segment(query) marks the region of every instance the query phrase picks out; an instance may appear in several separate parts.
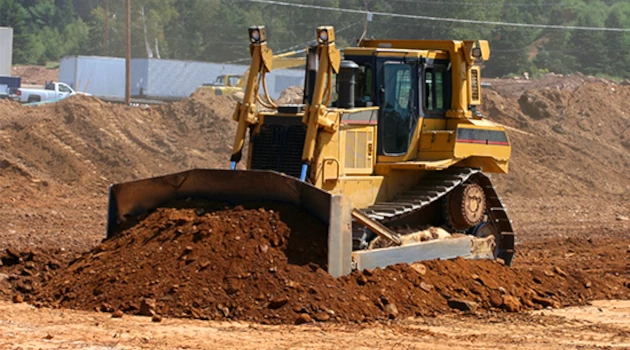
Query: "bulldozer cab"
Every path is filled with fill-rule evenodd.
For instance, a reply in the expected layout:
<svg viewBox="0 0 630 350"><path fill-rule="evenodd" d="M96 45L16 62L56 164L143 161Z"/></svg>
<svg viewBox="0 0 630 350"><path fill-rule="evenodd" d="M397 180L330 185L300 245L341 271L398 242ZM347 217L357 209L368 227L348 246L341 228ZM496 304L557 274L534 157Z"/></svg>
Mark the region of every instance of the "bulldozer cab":
<svg viewBox="0 0 630 350"><path fill-rule="evenodd" d="M234 75L219 75L213 84L213 86L220 86L235 87L239 84L240 76Z"/></svg>

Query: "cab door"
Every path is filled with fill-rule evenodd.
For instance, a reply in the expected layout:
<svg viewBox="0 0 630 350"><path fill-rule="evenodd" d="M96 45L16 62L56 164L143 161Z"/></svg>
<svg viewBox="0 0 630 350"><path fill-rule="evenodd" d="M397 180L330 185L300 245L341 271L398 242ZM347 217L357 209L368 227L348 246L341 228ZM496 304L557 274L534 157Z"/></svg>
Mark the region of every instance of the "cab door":
<svg viewBox="0 0 630 350"><path fill-rule="evenodd" d="M379 104L380 108L379 124L380 154L388 156L396 156L405 155L408 151L418 117L416 96L417 92L416 84L411 82L417 81L414 64L400 61L385 61L380 68L381 72Z"/></svg>

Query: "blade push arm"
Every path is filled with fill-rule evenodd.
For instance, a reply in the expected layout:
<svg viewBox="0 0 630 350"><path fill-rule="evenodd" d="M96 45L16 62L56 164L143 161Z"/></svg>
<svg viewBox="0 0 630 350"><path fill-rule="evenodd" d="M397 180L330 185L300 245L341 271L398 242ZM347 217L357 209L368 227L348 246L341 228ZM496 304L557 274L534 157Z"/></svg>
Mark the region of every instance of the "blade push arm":
<svg viewBox="0 0 630 350"><path fill-rule="evenodd" d="M333 73L338 73L341 59L339 50L335 46L334 35L334 31L333 27L317 27L318 44L317 51L319 62L315 87L312 102L307 106L303 121L307 126L306 138L302 158L303 162L301 176L301 180L305 181L309 166L313 159L316 144L317 132L320 127L334 129L335 123L326 118L327 105L333 88L332 83L332 79Z"/></svg>
<svg viewBox="0 0 630 350"><path fill-rule="evenodd" d="M246 87L244 93L243 101L237 104L233 118L238 124L231 160L231 168L235 169L237 163L242 159L242 151L247 130L250 126L258 123L257 112L257 98L262 75L266 74L272 70L273 55L271 49L267 47L266 34L265 26L255 26L249 28L251 63L247 77Z"/></svg>

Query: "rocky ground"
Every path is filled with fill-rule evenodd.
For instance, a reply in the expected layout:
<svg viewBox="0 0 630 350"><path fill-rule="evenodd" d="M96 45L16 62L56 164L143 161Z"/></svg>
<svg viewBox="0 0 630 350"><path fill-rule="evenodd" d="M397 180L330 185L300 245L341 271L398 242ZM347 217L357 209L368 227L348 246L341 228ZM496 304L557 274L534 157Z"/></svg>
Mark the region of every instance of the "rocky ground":
<svg viewBox="0 0 630 350"><path fill-rule="evenodd" d="M254 346L315 348L385 346L422 347L416 341L434 347L570 348L604 346L628 346L627 303L612 300L630 300L630 176L630 85L576 75L567 77L549 76L540 80L491 80L482 110L489 119L508 126L514 151L509 175L492 177L510 210L518 236L517 254L512 269L489 261L441 261L362 272L335 280L324 274L325 263L314 249L313 256L305 256L304 236L312 238L307 245L318 245L317 224L305 225L302 215L261 204L235 208L207 202L205 211L164 209L147 217L118 238L103 244L108 184L199 167L226 168L235 127L230 117L235 103L233 98L198 95L180 102L149 108L131 108L76 95L52 106L28 107L0 100L0 294L2 314L0 344L19 344L12 348L85 348L92 345L107 348L205 348L217 341L227 349L243 336L245 348ZM260 324L289 324L307 323L306 328L268 328ZM207 323L177 320L181 317L214 321ZM161 330L159 338L151 334L152 326ZM602 311L593 318L593 302ZM68 309L91 310L98 313L73 312Z"/></svg>

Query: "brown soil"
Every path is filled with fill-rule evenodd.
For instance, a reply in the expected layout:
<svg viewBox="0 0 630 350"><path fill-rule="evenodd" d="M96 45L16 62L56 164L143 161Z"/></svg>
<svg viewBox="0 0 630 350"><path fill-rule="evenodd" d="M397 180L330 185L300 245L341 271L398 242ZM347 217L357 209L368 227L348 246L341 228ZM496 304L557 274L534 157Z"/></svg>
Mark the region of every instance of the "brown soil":
<svg viewBox="0 0 630 350"><path fill-rule="evenodd" d="M552 196L575 197L581 196L610 197L630 200L630 177L626 175L630 170L630 95L630 86L624 86L600 79L590 79L573 76L558 79L553 83L530 81L517 82L518 87L529 86L522 94L505 94L498 85L486 93L484 107L489 119L511 127L510 137L513 143L513 159L510 175L496 177L496 182L501 185L503 194L532 197ZM532 86L527 84L542 84Z"/></svg>
<svg viewBox="0 0 630 350"><path fill-rule="evenodd" d="M135 314L151 312L172 317L243 320L275 324L296 322L302 313L320 321L357 322L392 319L409 316L435 315L463 307L473 312L505 309L509 311L583 304L592 299L626 298L630 284L624 260L627 248L614 243L627 238L627 234L611 232L606 236L587 239L571 238L560 241L552 253L534 245L519 255L519 260L548 261L553 265L530 268L509 268L494 261L431 261L411 266L403 264L383 269L367 270L334 280L326 271L326 227L294 208L268 204L252 205L230 209L219 204L188 201L157 210L113 239L105 242L65 267L56 261L43 258L40 253L11 251L3 259L5 265L19 264L11 285L25 300L39 305L109 312L117 310ZM151 311L143 311L142 302L148 299ZM597 258L590 257L594 250L600 252Z"/></svg>
<svg viewBox="0 0 630 350"><path fill-rule="evenodd" d="M227 168L235 127L231 119L234 102L231 97L202 94L178 102L158 107L144 108L127 107L84 96L73 96L55 104L29 107L4 100L0 101L0 221L9 230L0 232L0 242L20 249L30 246L71 249L77 251L89 250L102 237L108 186L113 183L160 175L192 168Z"/></svg>
<svg viewBox="0 0 630 350"><path fill-rule="evenodd" d="M406 265L365 272L334 280L324 272L320 249L295 244L318 225L304 225L303 214L283 208L210 208L206 211L159 209L116 239L99 244L104 235L107 187L110 183L158 175L196 167L227 167L235 126L231 119L233 98L197 95L181 102L148 109L126 107L76 95L59 103L32 108L0 100L0 225L0 249L13 248L1 255L0 296L20 295L34 304L138 313L144 298L155 299L154 312L169 316L216 319L236 319L270 323L292 323L303 313L337 322L356 322L453 312L454 298L474 302L481 313L512 309L526 309L584 304L595 298L628 299L630 275L628 262L630 184L629 127L630 87L603 80L578 76L551 76L541 80L492 80L492 89L486 90L483 109L489 118L509 127L514 151L509 175L493 177L507 203L518 234L518 252L512 269L490 261L436 261L424 263L425 275ZM302 260L295 258L307 252L314 254Z"/></svg>
<svg viewBox="0 0 630 350"><path fill-rule="evenodd" d="M300 86L292 86L283 91L276 102L276 103L281 104L301 104L303 101L303 95L304 89Z"/></svg>
<svg viewBox="0 0 630 350"><path fill-rule="evenodd" d="M104 102L93 97L73 96L58 103L34 107L27 107L5 102L1 107L0 128L3 139L3 151L13 158L5 160L13 165L25 168L32 177L61 185L70 185L80 191L103 191L111 183L162 174L175 170L183 170L195 166L222 168L228 161L224 156L231 148L234 126L230 121L232 100L228 97L204 96L158 107L142 109Z"/></svg>
<svg viewBox="0 0 630 350"><path fill-rule="evenodd" d="M49 81L59 81L59 68L52 69L48 69L42 66L24 65L13 65L11 76L20 77L22 78L22 84L29 85L43 85Z"/></svg>

